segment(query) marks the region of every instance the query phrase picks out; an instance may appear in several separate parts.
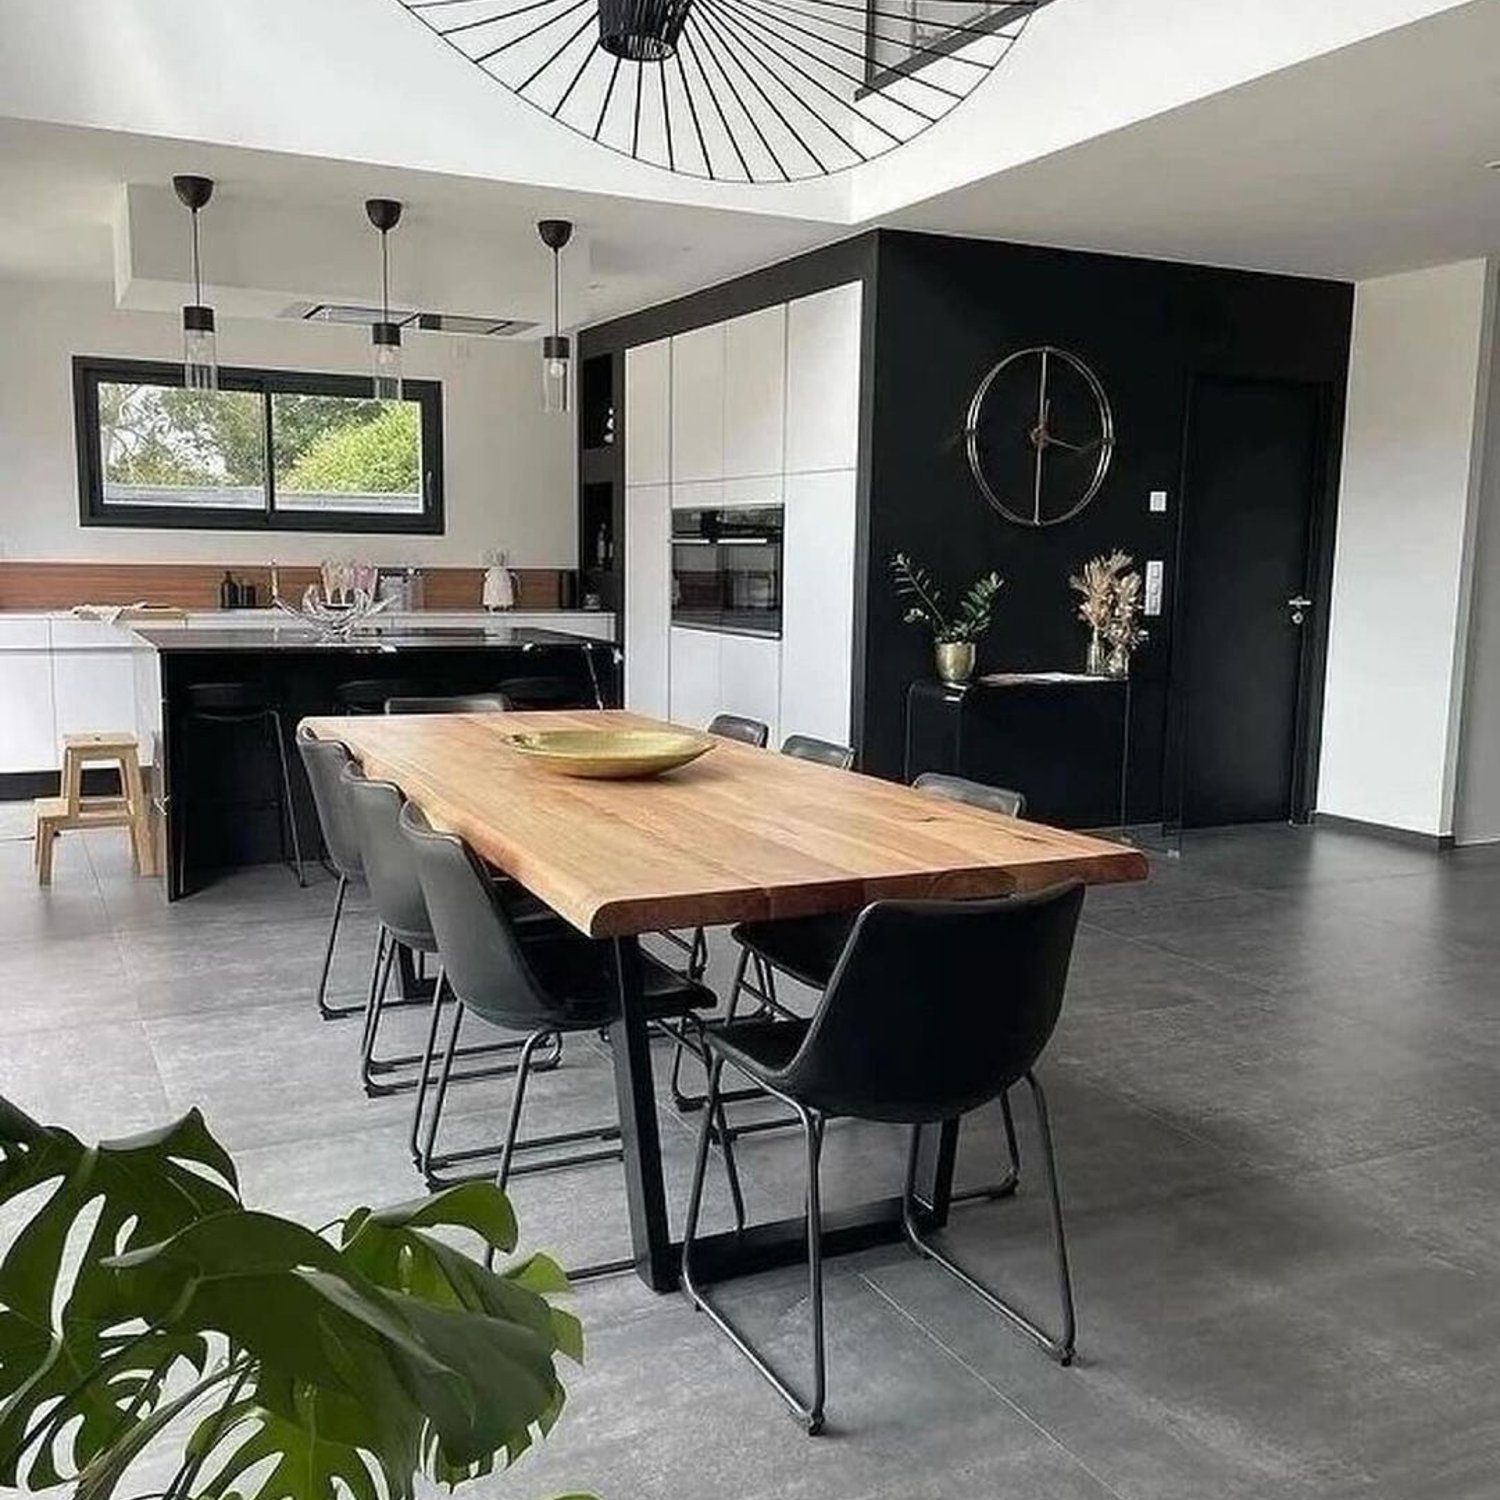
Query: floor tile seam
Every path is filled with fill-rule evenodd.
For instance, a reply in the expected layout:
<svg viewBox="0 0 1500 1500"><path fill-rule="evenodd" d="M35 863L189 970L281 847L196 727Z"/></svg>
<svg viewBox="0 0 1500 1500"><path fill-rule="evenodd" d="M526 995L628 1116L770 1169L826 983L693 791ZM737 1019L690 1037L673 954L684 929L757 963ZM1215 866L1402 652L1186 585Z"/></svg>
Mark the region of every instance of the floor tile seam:
<svg viewBox="0 0 1500 1500"><path fill-rule="evenodd" d="M860 1271L858 1277L870 1291L938 1350L975 1380L999 1402L1071 1461L1107 1494L1118 1500L1125 1500L1125 1496L1104 1478L1063 1440L1029 1412L993 1380L952 1347L899 1300Z"/></svg>

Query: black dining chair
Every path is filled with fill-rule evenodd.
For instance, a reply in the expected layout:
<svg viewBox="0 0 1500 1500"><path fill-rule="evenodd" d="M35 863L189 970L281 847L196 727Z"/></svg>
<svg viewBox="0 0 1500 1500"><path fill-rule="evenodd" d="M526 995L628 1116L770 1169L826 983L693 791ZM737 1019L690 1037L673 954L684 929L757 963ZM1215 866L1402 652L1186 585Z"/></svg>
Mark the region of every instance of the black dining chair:
<svg viewBox="0 0 1500 1500"><path fill-rule="evenodd" d="M343 681L332 690L337 713L351 715L378 714L383 712L386 701L393 697L416 697L430 691L430 684L416 679L391 678L387 679L360 679Z"/></svg>
<svg viewBox="0 0 1500 1500"><path fill-rule="evenodd" d="M430 715L502 712L511 708L509 701L500 693L443 696L421 695L392 697L385 700L384 713L398 715L405 714Z"/></svg>
<svg viewBox="0 0 1500 1500"><path fill-rule="evenodd" d="M1076 1327L1056 1165L1045 1094L1034 1070L1059 1017L1085 887L1076 882L1031 895L979 901L878 901L861 912L813 1017L794 1021L756 1019L710 1025L704 1037L709 1061L708 1094L684 1228L680 1276L685 1294L728 1336L813 1434L822 1430L826 1397L820 1163L826 1121L837 1116L912 1127L901 1204L904 1235L913 1250L943 1267L994 1311L1065 1366L1074 1358ZM694 1275L694 1252L710 1141L717 1136L730 1163L734 1147L719 1128L722 1072L728 1065L792 1108L804 1131L807 1159L807 1235L813 1376L810 1400L805 1400L707 1296ZM1061 1309L1061 1330L1051 1334L957 1263L926 1236L915 1186L923 1128L950 1124L998 1098L1024 1079L1032 1094L1044 1160Z"/></svg>
<svg viewBox="0 0 1500 1500"><path fill-rule="evenodd" d="M852 748L807 735L795 734L784 739L781 749L782 754L840 770L851 770L856 754ZM675 1050L668 1084L678 1111L687 1112L702 1107L705 1095L687 1093L682 1089L681 1076L686 1047L679 1045ZM759 988L752 987L744 980L744 966L742 962L737 970L735 986L731 994L730 1013L732 1017L740 988L748 989L757 996L771 988L769 974L758 971ZM666 934L690 952L690 958L702 951L702 961L698 973L700 977L707 964L707 934L703 928L695 929L690 945L672 934ZM819 985L825 982L853 920L851 913L847 918L837 918L836 948L829 956L823 979L815 982ZM725 1102L760 1096L759 1089L747 1089L728 1095ZM737 722L765 729L758 721L741 720Z"/></svg>
<svg viewBox="0 0 1500 1500"><path fill-rule="evenodd" d="M994 812L1011 818L1024 818L1026 809L1026 799L1023 793L1006 787L984 783L955 775L937 772L926 772L917 776L912 783L913 788L938 797Z"/></svg>
<svg viewBox="0 0 1500 1500"><path fill-rule="evenodd" d="M327 988L349 887L363 888L365 880L360 854L359 835L351 814L341 775L353 761L346 747L339 741L317 739L304 723L296 730L296 745L307 776L327 858L337 877L331 922L315 994L319 1015L325 1019L341 1019L367 1010L367 1004L358 1002L342 1005L330 1005L327 1000Z"/></svg>
<svg viewBox="0 0 1500 1500"><path fill-rule="evenodd" d="M770 728L766 723L749 717L728 713L713 716L705 731L711 736L747 745L753 748L764 749L769 744ZM687 954L686 975L696 980L701 980L708 966L709 956L706 930L702 926L695 928L687 937L669 930L658 935ZM674 1064L673 1075L675 1079L681 1059L680 1052Z"/></svg>
<svg viewBox="0 0 1500 1500"><path fill-rule="evenodd" d="M707 733L713 736L764 749L769 744L770 727L763 722L749 717L728 713L722 713L713 717L707 727Z"/></svg>
<svg viewBox="0 0 1500 1500"><path fill-rule="evenodd" d="M425 1001L431 1007L426 1043L422 1053L380 1057L376 1053L380 1024L385 1011L392 970L401 954L437 957L438 946L411 851L399 831L399 816L406 798L394 783L366 778L358 765L352 762L343 771L341 781L358 840L362 867L379 924L376 950L368 994L360 1064L361 1080L371 1096L411 1091L417 1092L409 1141L414 1159L419 1158L421 1128L434 1061L441 1013L452 997L439 972ZM467 1059L490 1059L519 1050L519 1044L509 1040L466 1048L459 1055ZM513 1063L474 1067L457 1076L464 1081L495 1077L516 1070ZM544 1064L555 1067L561 1058L557 1048Z"/></svg>
<svg viewBox="0 0 1500 1500"><path fill-rule="evenodd" d="M564 1035L603 1030L619 1017L619 1000L611 946L565 927L529 934L517 928L492 876L461 838L434 829L414 804L403 808L399 825L416 868L437 941L444 980L457 999L437 1084L425 1164L433 1162L431 1144L442 1109L463 1019L469 1012L492 1025L524 1036L503 1140L498 1148L461 1154L470 1165L486 1156L499 1157L494 1179L503 1190L512 1176L621 1157L620 1132L617 1118L598 1125L525 1138L518 1134L534 1056L543 1045L556 1046ZM655 1025L687 1027L697 1011L712 1007L716 998L710 990L643 954L642 981L645 1017ZM573 1277L603 1274L632 1266L629 1259L582 1268ZM745 1222L737 1179L733 1184L738 1224ZM545 1152L516 1163L517 1153ZM587 1150L559 1150L584 1145Z"/></svg>
<svg viewBox="0 0 1500 1500"><path fill-rule="evenodd" d="M742 993L757 1001L759 1014L796 1018L777 996L775 974L780 973L816 991L826 987L857 916L857 911L737 924L729 935L741 947L727 1000L726 1019L736 1019ZM1021 792L941 773L925 773L913 782L914 790L1009 817L1023 815L1026 801ZM1020 1166L1008 1100L1001 1100L1007 1136L1012 1144L1012 1172L997 1184L956 1194L956 1201L1007 1196L1014 1189ZM757 1133L796 1123L793 1119L776 1116L730 1127L733 1134ZM674 1099L681 1110L701 1109L704 1095L689 1095L674 1086ZM759 1097L759 1089L736 1090L725 1102ZM747 976L752 963L756 972L753 983Z"/></svg>

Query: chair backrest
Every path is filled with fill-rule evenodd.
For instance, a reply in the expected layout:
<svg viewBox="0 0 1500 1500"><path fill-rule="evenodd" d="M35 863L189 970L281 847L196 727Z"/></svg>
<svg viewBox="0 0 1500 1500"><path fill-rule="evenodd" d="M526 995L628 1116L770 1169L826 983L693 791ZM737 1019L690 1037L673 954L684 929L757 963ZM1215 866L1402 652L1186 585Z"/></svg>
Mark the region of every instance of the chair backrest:
<svg viewBox="0 0 1500 1500"><path fill-rule="evenodd" d="M1076 882L1027 896L973 901L881 901L860 913L803 1044L779 1077L790 1095L828 1113L902 1123L931 1123L954 1118L997 1097L1030 1070L1050 1038L1060 1012L1084 887Z"/></svg>
<svg viewBox="0 0 1500 1500"><path fill-rule="evenodd" d="M913 788L931 795L1016 818L1024 817L1026 806L1025 794L1012 789L978 782L959 776L936 772L925 772L912 781Z"/></svg>
<svg viewBox="0 0 1500 1500"><path fill-rule="evenodd" d="M727 713L716 715L706 728L709 735L765 749L771 733L767 724L751 718Z"/></svg>
<svg viewBox="0 0 1500 1500"><path fill-rule="evenodd" d="M366 778L357 764L351 762L342 773L342 783L358 836L365 877L377 917L399 942L419 951L432 952L436 946L432 926L411 851L399 830L399 817L405 798L395 784Z"/></svg>
<svg viewBox="0 0 1500 1500"><path fill-rule="evenodd" d="M854 749L811 736L794 733L785 739L781 748L783 754L844 770L852 768L855 757Z"/></svg>
<svg viewBox="0 0 1500 1500"><path fill-rule="evenodd" d="M363 869L359 836L342 782L342 773L353 761L343 742L317 739L305 725L298 725L296 742L306 773L329 859L342 876L351 880L363 880Z"/></svg>
<svg viewBox="0 0 1500 1500"><path fill-rule="evenodd" d="M390 678L348 680L335 686L333 693L336 711L346 715L383 713L385 703L389 698L419 696L431 691L432 683L412 679Z"/></svg>
<svg viewBox="0 0 1500 1500"><path fill-rule="evenodd" d="M499 691L509 705L516 709L541 711L560 709L590 708L595 706L595 694L590 684L563 675L511 676L500 681Z"/></svg>
<svg viewBox="0 0 1500 1500"><path fill-rule="evenodd" d="M491 1023L516 1030L533 1031L564 1018L535 979L490 874L461 838L433 829L416 805L407 803L400 816L400 830L418 876L431 918L445 979L464 1004Z"/></svg>
<svg viewBox="0 0 1500 1500"><path fill-rule="evenodd" d="M448 696L399 696L386 699L383 710L387 714L434 714L503 712L511 706L504 697L498 694L473 694Z"/></svg>

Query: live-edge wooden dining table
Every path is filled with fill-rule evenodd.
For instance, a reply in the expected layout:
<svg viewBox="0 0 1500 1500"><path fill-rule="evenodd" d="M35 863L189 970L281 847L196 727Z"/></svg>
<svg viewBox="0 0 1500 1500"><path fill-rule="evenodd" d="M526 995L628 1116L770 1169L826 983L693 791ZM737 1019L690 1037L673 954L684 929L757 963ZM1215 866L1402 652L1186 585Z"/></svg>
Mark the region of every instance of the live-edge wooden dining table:
<svg viewBox="0 0 1500 1500"><path fill-rule="evenodd" d="M660 931L855 910L878 898L976 898L1036 889L1072 878L1095 884L1142 879L1148 867L1140 851L1087 835L1011 819L918 793L901 785L726 741L690 765L655 780L573 780L541 768L507 745L507 735L540 729L662 727L659 722L624 710L453 715L318 717L305 721L317 738L341 740L369 776L394 782L434 825L463 837L480 856L534 893L585 935L610 941L621 1012L610 1036L624 1154L633 1255L640 1278L661 1292L677 1285L679 1245L671 1237L663 1178L650 1041L641 1008L640 936ZM804 1224L799 1217L705 1237L695 1255L706 1281L785 1263L804 1254ZM824 1252L834 1254L901 1237L898 1197L827 1214ZM924 1213L935 1227L948 1215L957 1124L934 1134L923 1165Z"/></svg>

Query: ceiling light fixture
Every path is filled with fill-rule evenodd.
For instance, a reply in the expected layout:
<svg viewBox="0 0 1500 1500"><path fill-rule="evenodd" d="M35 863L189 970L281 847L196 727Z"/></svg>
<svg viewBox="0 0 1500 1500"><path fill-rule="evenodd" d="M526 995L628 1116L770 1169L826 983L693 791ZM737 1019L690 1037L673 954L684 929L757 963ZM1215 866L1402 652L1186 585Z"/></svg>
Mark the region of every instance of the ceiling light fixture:
<svg viewBox="0 0 1500 1500"><path fill-rule="evenodd" d="M570 221L559 219L545 219L537 223L538 235L553 255L553 331L542 339L542 384L544 413L565 414L570 410L570 340L560 333L560 301L561 297L560 254L571 238L573 226Z"/></svg>
<svg viewBox="0 0 1500 1500"><path fill-rule="evenodd" d="M211 199L215 185L213 180L201 176L179 175L172 178L175 194L191 215L191 258L194 294L194 302L182 308L184 383L188 389L210 391L218 388L218 371L215 312L204 303L202 294L199 213Z"/></svg>
<svg viewBox="0 0 1500 1500"><path fill-rule="evenodd" d="M365 208L368 219L380 234L381 254L381 319L371 325L374 397L380 400L398 401L402 395L402 338L400 325L392 320L390 309L388 235L400 222L403 210L401 201L373 198L366 201Z"/></svg>
<svg viewBox="0 0 1500 1500"><path fill-rule="evenodd" d="M502 86L576 132L623 155L680 174L725 181L784 183L845 170L903 145L957 107L1000 64L1045 0L398 0L410 13Z"/></svg>

